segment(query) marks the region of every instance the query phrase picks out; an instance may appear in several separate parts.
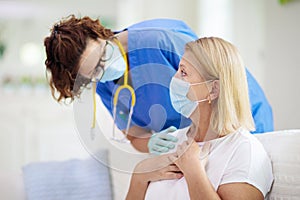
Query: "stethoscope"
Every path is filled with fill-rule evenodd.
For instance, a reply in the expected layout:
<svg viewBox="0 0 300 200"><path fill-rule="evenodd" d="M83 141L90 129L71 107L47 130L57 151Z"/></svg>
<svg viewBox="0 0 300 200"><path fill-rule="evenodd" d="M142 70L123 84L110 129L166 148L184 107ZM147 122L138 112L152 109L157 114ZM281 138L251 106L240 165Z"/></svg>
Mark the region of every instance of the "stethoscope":
<svg viewBox="0 0 300 200"><path fill-rule="evenodd" d="M123 58L125 62L126 66L124 74L124 81L123 85L119 86L116 91L114 95L113 102L113 129L112 140L117 141L123 143L130 143L130 142L127 138L127 137L129 133L129 129L132 117L133 111L136 101L136 96L133 88L129 85L128 84L128 76L129 68L127 56L122 45L118 39L117 38L113 38L114 41L117 45L121 52ZM128 120L127 122L125 134L122 138L117 138L115 134L115 132L116 110L120 92L125 89L129 90L129 91L131 95L131 104L129 112ZM93 102L93 117L91 129L91 139L94 140L95 136L96 116L96 92L97 82L93 80L92 84Z"/></svg>

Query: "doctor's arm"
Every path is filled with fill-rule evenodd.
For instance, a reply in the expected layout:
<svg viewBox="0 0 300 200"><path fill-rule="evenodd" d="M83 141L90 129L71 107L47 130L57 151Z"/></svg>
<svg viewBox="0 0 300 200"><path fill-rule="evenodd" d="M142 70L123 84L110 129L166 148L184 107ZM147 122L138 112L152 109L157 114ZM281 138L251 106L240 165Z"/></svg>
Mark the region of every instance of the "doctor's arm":
<svg viewBox="0 0 300 200"><path fill-rule="evenodd" d="M147 145L150 138L152 134L147 130L137 126L132 126L129 130L129 134L127 135L127 139L130 140L131 143L133 147L137 150L141 152L148 153L149 151ZM121 131L125 134L125 130Z"/></svg>
<svg viewBox="0 0 300 200"><path fill-rule="evenodd" d="M142 152L148 152L152 154L160 155L160 154L169 152L169 150L174 149L176 144L178 140L175 136L168 134L177 130L177 128L173 126L171 126L168 128L156 133L151 133L148 131L142 128L135 126L134 126L129 129L129 133L127 137L127 139L131 141L131 143L134 147L136 149ZM125 131L122 132L125 133Z"/></svg>

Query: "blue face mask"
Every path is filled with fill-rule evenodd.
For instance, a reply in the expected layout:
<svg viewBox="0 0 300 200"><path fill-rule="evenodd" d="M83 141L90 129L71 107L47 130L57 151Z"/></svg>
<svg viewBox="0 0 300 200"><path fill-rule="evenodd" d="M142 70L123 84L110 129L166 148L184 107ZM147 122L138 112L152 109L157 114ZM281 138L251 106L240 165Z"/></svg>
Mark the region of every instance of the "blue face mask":
<svg viewBox="0 0 300 200"><path fill-rule="evenodd" d="M104 73L100 80L100 82L103 82L110 81L118 79L122 76L123 76L126 68L126 64L122 55L118 47L114 45L114 48L110 49L114 52L105 52L108 54L112 53L112 58L105 62Z"/></svg>
<svg viewBox="0 0 300 200"><path fill-rule="evenodd" d="M191 117L190 116L194 111L197 107L200 102L208 101L210 99L205 99L197 101L191 101L187 96L188 93L191 85L197 85L207 83L213 81L211 80L199 83L195 83L191 84L188 82L182 80L175 77L173 77L170 83L170 91L169 89L171 101L173 107L177 112L181 114L187 118Z"/></svg>

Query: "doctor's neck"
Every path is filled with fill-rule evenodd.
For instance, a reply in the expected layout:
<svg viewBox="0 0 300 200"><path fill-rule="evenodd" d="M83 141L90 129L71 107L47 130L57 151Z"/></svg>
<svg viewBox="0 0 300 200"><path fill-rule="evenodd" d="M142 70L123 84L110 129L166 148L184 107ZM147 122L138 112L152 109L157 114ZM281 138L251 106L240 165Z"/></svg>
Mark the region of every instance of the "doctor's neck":
<svg viewBox="0 0 300 200"><path fill-rule="evenodd" d="M128 53L128 31L123 31L119 33L114 35L120 42L122 45L126 53L127 51Z"/></svg>

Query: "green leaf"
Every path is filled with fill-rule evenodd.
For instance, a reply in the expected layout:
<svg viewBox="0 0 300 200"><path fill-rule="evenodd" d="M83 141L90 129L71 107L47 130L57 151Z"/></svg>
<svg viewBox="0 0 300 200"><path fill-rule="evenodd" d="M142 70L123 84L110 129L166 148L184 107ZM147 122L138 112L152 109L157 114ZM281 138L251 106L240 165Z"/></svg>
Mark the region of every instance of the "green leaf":
<svg viewBox="0 0 300 200"><path fill-rule="evenodd" d="M286 4L294 0L279 0L279 3L282 5Z"/></svg>
<svg viewBox="0 0 300 200"><path fill-rule="evenodd" d="M0 60L4 54L5 49L5 45L2 43L0 43Z"/></svg>

